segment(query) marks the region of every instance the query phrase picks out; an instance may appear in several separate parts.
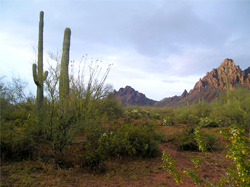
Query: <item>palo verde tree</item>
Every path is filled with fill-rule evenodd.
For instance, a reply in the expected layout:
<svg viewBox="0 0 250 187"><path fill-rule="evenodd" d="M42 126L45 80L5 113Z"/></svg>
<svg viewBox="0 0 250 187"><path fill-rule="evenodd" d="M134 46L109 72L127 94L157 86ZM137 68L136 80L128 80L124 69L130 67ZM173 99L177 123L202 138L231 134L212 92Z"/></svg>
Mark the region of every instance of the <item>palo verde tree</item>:
<svg viewBox="0 0 250 187"><path fill-rule="evenodd" d="M44 18L44 13L42 10L40 13L39 30L38 49L38 68L36 64L33 64L33 77L34 81L37 86L37 94L36 98L37 102L37 109L39 121L40 124L42 119L41 120L42 115L41 114L43 106L43 97L44 99L43 92L43 84L44 80L46 80L48 73L46 70L44 74L43 71L43 36Z"/></svg>

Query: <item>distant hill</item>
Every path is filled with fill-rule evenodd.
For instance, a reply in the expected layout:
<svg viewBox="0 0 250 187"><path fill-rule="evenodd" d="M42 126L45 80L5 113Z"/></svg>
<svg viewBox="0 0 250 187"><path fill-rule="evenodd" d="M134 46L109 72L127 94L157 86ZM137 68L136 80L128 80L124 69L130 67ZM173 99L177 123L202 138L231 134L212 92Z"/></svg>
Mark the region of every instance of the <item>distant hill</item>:
<svg viewBox="0 0 250 187"><path fill-rule="evenodd" d="M214 69L211 71L206 73L206 75L195 84L193 89L189 91L189 93L185 90L181 96L176 96L164 99L156 103L153 105L158 107L169 106L174 106L183 105L187 103L187 102L192 103L196 103L200 101L198 100L203 100L209 102L217 97L227 89L233 90L236 85L240 85L250 87L250 67L243 71L242 71L240 67L235 65L234 60L226 58L221 64L218 68Z"/></svg>
<svg viewBox="0 0 250 187"><path fill-rule="evenodd" d="M156 101L153 100L148 98L142 93L139 92L135 90L131 87L129 86L124 87L126 88L120 88L119 91L114 90L114 94L118 99L120 101L126 106L132 105L143 106L152 106L154 105Z"/></svg>

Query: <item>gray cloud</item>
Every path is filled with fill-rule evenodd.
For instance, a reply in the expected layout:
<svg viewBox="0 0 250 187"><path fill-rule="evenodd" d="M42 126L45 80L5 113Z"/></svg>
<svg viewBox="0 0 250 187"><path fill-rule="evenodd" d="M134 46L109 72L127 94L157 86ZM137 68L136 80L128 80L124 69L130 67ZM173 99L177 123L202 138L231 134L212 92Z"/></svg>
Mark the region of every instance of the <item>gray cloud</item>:
<svg viewBox="0 0 250 187"><path fill-rule="evenodd" d="M28 0L21 1L9 0L2 0L0 10L0 21L1 25L0 40L6 42L6 38L13 40L5 44L1 42L0 47L6 54L0 53L1 59L8 60L7 54L12 53L6 49L20 48L27 53L27 46L36 45L39 14L40 9L45 12L44 42L44 51L61 50L64 29L69 26L72 31L71 58L79 60L83 54L87 53L95 58L115 62L114 67L110 75L110 84L114 79L116 87L126 86L119 83L119 76L122 84L127 81L132 84L136 83L141 88L141 80L150 81L157 77L156 81L166 80L171 82L173 77L180 77L179 82L192 76L201 76L212 69L218 67L225 57L232 58L243 70L249 66L250 52L249 54L250 42L249 34L250 30L250 1L188 1L182 0L176 1L110 0L96 0L90 1L70 0L38 0L34 1ZM171 92L170 83L161 82L160 87L166 86ZM14 56L8 62L11 67L15 67ZM15 46L16 41L19 45ZM27 61L26 57L23 61Z"/></svg>

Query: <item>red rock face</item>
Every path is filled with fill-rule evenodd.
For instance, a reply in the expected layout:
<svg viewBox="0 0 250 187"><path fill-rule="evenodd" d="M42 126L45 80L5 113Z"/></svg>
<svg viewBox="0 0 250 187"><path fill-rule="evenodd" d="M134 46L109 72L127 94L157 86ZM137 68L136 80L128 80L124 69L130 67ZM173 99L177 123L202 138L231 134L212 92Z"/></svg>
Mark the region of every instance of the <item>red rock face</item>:
<svg viewBox="0 0 250 187"><path fill-rule="evenodd" d="M223 61L219 67L215 69L215 68L211 71L206 73L206 75L196 83L193 89L188 93L186 93L180 96L176 96L168 98L166 98L161 101L156 103L155 106L174 106L183 105L188 102L189 104L198 102L202 100L209 102L217 97L227 89L233 90L236 85L241 85L250 88L250 67L243 71L241 69L239 66L236 66L233 60L228 58Z"/></svg>
<svg viewBox="0 0 250 187"><path fill-rule="evenodd" d="M197 91L201 92L202 90L213 89L219 89L221 90L232 89L238 84L250 87L249 80L250 74L246 75L246 72L249 72L247 71L242 71L240 67L235 65L234 61L231 59L226 58L222 63L217 69L213 69L211 72L207 72L206 76L205 76L196 83L193 90L190 91L191 93Z"/></svg>

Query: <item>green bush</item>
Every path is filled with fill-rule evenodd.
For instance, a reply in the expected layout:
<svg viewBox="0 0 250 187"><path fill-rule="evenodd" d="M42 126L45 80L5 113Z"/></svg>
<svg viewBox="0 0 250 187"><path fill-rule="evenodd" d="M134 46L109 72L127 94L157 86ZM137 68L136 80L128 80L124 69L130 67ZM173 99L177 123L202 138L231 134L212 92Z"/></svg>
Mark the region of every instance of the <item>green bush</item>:
<svg viewBox="0 0 250 187"><path fill-rule="evenodd" d="M126 124L121 127L122 128L120 132L123 133L128 133L128 139L131 146L134 151L134 155L139 156L145 157L149 157L153 156L153 154L158 148L158 143L161 139L161 137L159 133L157 133L155 127L152 125L140 125Z"/></svg>
<svg viewBox="0 0 250 187"><path fill-rule="evenodd" d="M186 127L183 131L181 135L178 135L177 140L178 144L178 148L181 150L198 150L198 146L195 140L194 131L195 131L194 126L190 126L190 125Z"/></svg>
<svg viewBox="0 0 250 187"><path fill-rule="evenodd" d="M229 126L236 123L237 124L243 125L247 127L249 127L250 121L250 93L249 88L237 87L236 86L236 90L229 91L224 95L219 98L217 102L211 104L212 111L210 117L217 120L221 120L221 125L225 126Z"/></svg>
<svg viewBox="0 0 250 187"><path fill-rule="evenodd" d="M181 135L178 135L177 140L179 149L182 150L198 151L199 149L199 144L197 143L197 139L195 135L195 131L196 127L194 125L190 125L184 129ZM215 136L214 134L202 133L201 134L202 138L204 147L206 147L207 150L211 150L215 148L215 145L217 141Z"/></svg>
<svg viewBox="0 0 250 187"><path fill-rule="evenodd" d="M199 124L201 127L219 127L220 125L220 121L216 121L211 119L207 117L205 118L201 118Z"/></svg>
<svg viewBox="0 0 250 187"><path fill-rule="evenodd" d="M155 152L158 148L158 142L162 141L163 135L159 134L155 129L154 125L148 124L141 124L137 125L129 123L125 124L123 124L114 128L113 131L108 132L103 134L99 140L99 144L102 148L100 149L105 150L105 151L107 155L114 156L118 155L131 156L136 156L149 157L153 156Z"/></svg>
<svg viewBox="0 0 250 187"><path fill-rule="evenodd" d="M141 119L145 118L158 119L158 120L162 118L160 114L158 113L155 112L157 111L152 111L152 109L140 107L135 107L137 108L131 108L127 110L126 114L128 119Z"/></svg>
<svg viewBox="0 0 250 187"><path fill-rule="evenodd" d="M135 148L134 150L129 140L129 133L123 133L125 132L121 129L120 129L116 131L108 131L102 134L102 135L99 140L98 145L99 146L98 149L103 152L110 157L116 157L129 155L130 156L134 154L135 154Z"/></svg>
<svg viewBox="0 0 250 187"><path fill-rule="evenodd" d="M159 120L160 118L161 120L161 118L160 114L156 113L151 113L150 116L151 118Z"/></svg>
<svg viewBox="0 0 250 187"><path fill-rule="evenodd" d="M104 161L108 159L108 155L105 154L105 152L102 152L104 151L100 149L98 144L96 144L89 142L83 146L83 150L82 150L80 155L81 157L81 166L84 167L88 167L92 169L92 170L96 170L99 169L100 165L103 164Z"/></svg>
<svg viewBox="0 0 250 187"><path fill-rule="evenodd" d="M110 94L109 96L100 101L99 106L100 104L99 110L101 115L106 115L109 121L120 118L121 117L124 115L124 107L117 99L113 94Z"/></svg>
<svg viewBox="0 0 250 187"><path fill-rule="evenodd" d="M141 112L137 109L131 109L133 110L128 110L126 113L127 118L130 119L141 119L143 117L142 113L139 113Z"/></svg>
<svg viewBox="0 0 250 187"><path fill-rule="evenodd" d="M191 111L189 107L183 106L184 107L180 107L175 110L176 116L175 114L175 119L178 123L183 124L187 124L189 120L189 116L191 113Z"/></svg>
<svg viewBox="0 0 250 187"><path fill-rule="evenodd" d="M32 138L26 134L21 129L16 127L13 123L9 122L2 121L1 126L1 159L6 160L22 161L23 159L32 158L33 154L33 151L35 151L35 145Z"/></svg>
<svg viewBox="0 0 250 187"><path fill-rule="evenodd" d="M164 119L163 120L163 121L161 125L164 126L170 126L174 125L174 121L169 117L168 117Z"/></svg>
<svg viewBox="0 0 250 187"><path fill-rule="evenodd" d="M88 135L88 142L84 144L83 148L81 152L82 158L82 166L87 167L94 169L99 167L103 162L109 158L125 156L129 156L150 157L154 156L158 148L158 143L163 140L164 135L156 131L156 126L149 124L139 124L137 125L129 123L124 124L116 124L116 126L110 128L105 131L104 129L93 129L90 135Z"/></svg>

